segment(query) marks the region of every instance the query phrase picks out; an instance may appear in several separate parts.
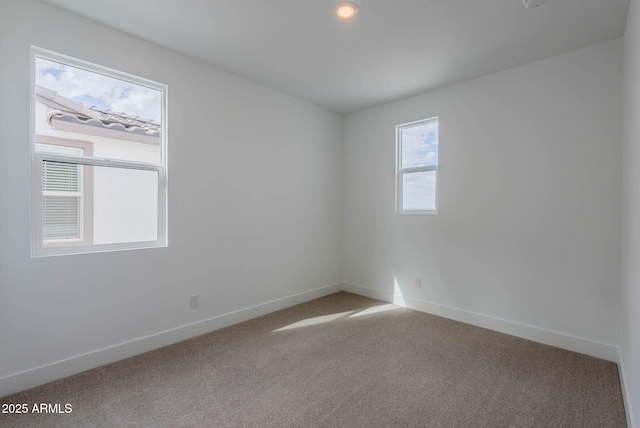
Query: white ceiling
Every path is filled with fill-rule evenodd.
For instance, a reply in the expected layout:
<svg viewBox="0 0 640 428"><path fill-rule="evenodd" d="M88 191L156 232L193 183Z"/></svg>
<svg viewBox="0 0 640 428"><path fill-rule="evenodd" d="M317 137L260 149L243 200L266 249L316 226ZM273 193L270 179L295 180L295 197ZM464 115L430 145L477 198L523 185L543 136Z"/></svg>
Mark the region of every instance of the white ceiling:
<svg viewBox="0 0 640 428"><path fill-rule="evenodd" d="M352 21L341 21L334 16L335 0L42 0L145 39L340 113L344 114L512 67L618 37L623 36L629 0L543 0L538 8L524 9L521 0L356 0L360 11Z"/></svg>

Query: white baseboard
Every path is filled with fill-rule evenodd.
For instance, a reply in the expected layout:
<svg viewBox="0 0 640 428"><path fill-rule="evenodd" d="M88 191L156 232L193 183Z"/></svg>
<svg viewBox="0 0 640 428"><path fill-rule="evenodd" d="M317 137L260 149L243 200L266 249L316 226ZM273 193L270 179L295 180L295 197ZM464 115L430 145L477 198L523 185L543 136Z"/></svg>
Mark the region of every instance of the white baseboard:
<svg viewBox="0 0 640 428"><path fill-rule="evenodd" d="M626 413L627 421L627 428L638 428L635 423L634 415L631 397L626 375L624 360L622 354L621 348L617 346L618 356L618 365L619 375L621 383L622 391Z"/></svg>
<svg viewBox="0 0 640 428"><path fill-rule="evenodd" d="M222 328L298 304L341 291L343 284L337 283L281 298L193 323L100 349L14 374L0 378L0 397L31 388L94 368L127 358Z"/></svg>
<svg viewBox="0 0 640 428"><path fill-rule="evenodd" d="M417 299L403 297L399 299L392 293L348 283L329 285L278 299L168 330L59 361L0 378L0 397L40 385L165 346L298 304L340 291L345 291L375 299L390 302L413 309L530 340L604 359L618 363L627 413L629 428L635 428L628 388L625 379L624 364L618 347L556 332L463 310Z"/></svg>
<svg viewBox="0 0 640 428"><path fill-rule="evenodd" d="M342 283L342 290L348 292L370 298L387 302L393 302L393 293L373 289L366 287L361 286L350 283Z"/></svg>
<svg viewBox="0 0 640 428"><path fill-rule="evenodd" d="M402 306L461 322L522 338L548 345L615 362L619 359L618 352L616 346L541 328L460 309L404 296L395 295L391 292L385 292L353 284L347 283L343 285L343 290L368 297L393 303Z"/></svg>

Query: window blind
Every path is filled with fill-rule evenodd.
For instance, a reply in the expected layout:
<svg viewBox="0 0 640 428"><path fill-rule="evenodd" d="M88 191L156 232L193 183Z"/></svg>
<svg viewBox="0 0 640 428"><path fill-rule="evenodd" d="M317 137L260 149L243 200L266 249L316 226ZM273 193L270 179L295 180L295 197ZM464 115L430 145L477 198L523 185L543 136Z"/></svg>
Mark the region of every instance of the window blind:
<svg viewBox="0 0 640 428"><path fill-rule="evenodd" d="M63 162L59 162L44 160L42 168L42 188L43 192L42 217L42 235L44 240L51 239L76 239L81 238L81 200L82 196L81 189L81 165Z"/></svg>
<svg viewBox="0 0 640 428"><path fill-rule="evenodd" d="M80 216L80 196L44 196L43 198L43 239L67 239L80 238L79 222Z"/></svg>

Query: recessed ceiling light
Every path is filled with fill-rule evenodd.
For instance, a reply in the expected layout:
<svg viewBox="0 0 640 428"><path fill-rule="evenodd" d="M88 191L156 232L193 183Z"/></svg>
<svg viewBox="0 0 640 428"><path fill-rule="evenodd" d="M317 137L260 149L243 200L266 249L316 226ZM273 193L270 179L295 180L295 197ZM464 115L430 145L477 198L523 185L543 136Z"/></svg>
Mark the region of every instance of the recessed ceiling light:
<svg viewBox="0 0 640 428"><path fill-rule="evenodd" d="M343 1L338 4L336 10L336 15L341 19L348 20L354 17L358 10L358 5L351 1Z"/></svg>

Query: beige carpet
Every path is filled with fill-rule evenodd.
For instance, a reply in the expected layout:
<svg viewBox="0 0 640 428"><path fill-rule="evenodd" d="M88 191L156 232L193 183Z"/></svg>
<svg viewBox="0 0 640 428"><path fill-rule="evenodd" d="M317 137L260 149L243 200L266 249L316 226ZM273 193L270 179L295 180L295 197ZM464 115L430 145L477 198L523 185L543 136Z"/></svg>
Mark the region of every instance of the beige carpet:
<svg viewBox="0 0 640 428"><path fill-rule="evenodd" d="M11 396L0 398L0 403L68 403L73 406L71 414L0 415L0 426L7 427L378 427L625 427L625 416L616 364L593 358L342 292L300 305L145 354L102 367Z"/></svg>

